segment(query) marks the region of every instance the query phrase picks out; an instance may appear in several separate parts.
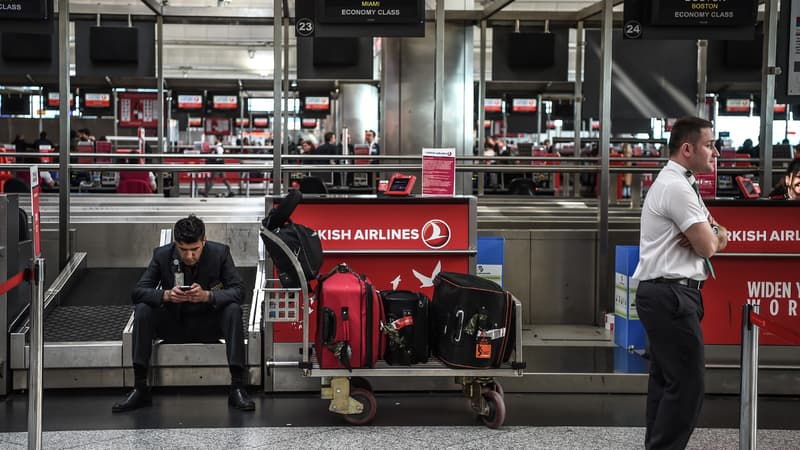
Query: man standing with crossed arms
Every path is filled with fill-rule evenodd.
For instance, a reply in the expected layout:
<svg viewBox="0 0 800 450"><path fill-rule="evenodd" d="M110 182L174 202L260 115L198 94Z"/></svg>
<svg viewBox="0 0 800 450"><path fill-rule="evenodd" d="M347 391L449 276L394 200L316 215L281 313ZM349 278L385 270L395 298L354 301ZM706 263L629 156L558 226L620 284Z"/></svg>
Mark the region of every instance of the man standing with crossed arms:
<svg viewBox="0 0 800 450"><path fill-rule="evenodd" d="M641 281L636 294L637 311L648 337L650 364L646 418L647 427L645 445L648 450L685 448L697 422L704 398L704 344L700 322L703 317L702 289L705 278L715 275L709 258L727 246L727 230L715 221L706 208L697 189L695 174L712 172L719 154L715 147L712 122L696 117L685 117L674 123L669 142L669 162L660 172L647 194L641 217L640 258L633 278Z"/></svg>

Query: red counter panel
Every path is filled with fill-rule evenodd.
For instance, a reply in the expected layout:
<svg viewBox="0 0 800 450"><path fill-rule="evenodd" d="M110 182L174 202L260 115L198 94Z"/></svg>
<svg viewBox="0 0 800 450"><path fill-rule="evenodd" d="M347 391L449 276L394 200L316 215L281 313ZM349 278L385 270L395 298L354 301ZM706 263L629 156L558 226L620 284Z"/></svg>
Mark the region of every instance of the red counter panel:
<svg viewBox="0 0 800 450"><path fill-rule="evenodd" d="M800 254L800 205L794 206L779 204L771 205L760 202L751 206L732 206L712 205L709 209L714 218L729 230L729 244L722 253L735 253L744 255L718 255L712 259L717 276L716 280L708 279L703 290L705 316L702 323L705 343L737 345L741 343L741 325L742 305L747 302L760 304L760 314L769 320L791 329L800 330L800 259L796 256L777 256L781 254ZM767 332L762 332L760 345L791 345L785 341Z"/></svg>

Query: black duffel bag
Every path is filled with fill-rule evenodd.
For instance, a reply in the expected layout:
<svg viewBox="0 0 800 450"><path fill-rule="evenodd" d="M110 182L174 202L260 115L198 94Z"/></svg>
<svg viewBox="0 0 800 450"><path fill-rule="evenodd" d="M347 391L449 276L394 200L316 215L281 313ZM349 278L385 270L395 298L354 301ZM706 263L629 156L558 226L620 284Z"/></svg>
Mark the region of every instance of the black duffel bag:
<svg viewBox="0 0 800 450"><path fill-rule="evenodd" d="M381 327L383 332L387 337L387 344L383 359L390 365L408 365L427 362L429 355L429 309L430 301L425 294L402 290L380 291L380 295L383 306L385 318Z"/></svg>
<svg viewBox="0 0 800 450"><path fill-rule="evenodd" d="M303 225L292 222L289 217L303 197L299 190L291 190L277 207L273 208L262 222L264 228L276 234L280 240L284 242L299 262L306 280L310 281L316 277L322 264L323 257L322 246L317 232ZM277 271L282 286L286 288L300 288L299 278L290 258L276 243L269 239L262 232L261 237Z"/></svg>
<svg viewBox="0 0 800 450"><path fill-rule="evenodd" d="M496 368L509 359L514 347L514 313L513 300L510 294L494 282L474 275L445 272L440 272L434 280L434 294L432 302L431 333L431 341L433 353L448 366L456 368Z"/></svg>

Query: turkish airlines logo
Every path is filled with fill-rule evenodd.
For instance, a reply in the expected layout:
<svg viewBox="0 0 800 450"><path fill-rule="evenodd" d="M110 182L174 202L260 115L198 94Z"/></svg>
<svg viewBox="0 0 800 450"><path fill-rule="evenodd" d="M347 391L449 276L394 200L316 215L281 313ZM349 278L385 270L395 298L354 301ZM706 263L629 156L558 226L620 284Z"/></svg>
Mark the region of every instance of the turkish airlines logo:
<svg viewBox="0 0 800 450"><path fill-rule="evenodd" d="M444 247L449 243L451 236L451 231L449 225L445 222L439 219L432 219L425 224L422 229L421 238L424 244L430 248L435 249L439 249Z"/></svg>

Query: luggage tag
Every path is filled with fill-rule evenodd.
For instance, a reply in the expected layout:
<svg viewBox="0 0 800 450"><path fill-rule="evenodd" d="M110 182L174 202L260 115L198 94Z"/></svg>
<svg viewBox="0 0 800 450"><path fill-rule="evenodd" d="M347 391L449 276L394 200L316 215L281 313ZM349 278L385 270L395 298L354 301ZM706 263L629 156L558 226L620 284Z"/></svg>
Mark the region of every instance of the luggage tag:
<svg viewBox="0 0 800 450"><path fill-rule="evenodd" d="M487 337L480 337L476 344L475 359L491 359L492 348L490 339Z"/></svg>

